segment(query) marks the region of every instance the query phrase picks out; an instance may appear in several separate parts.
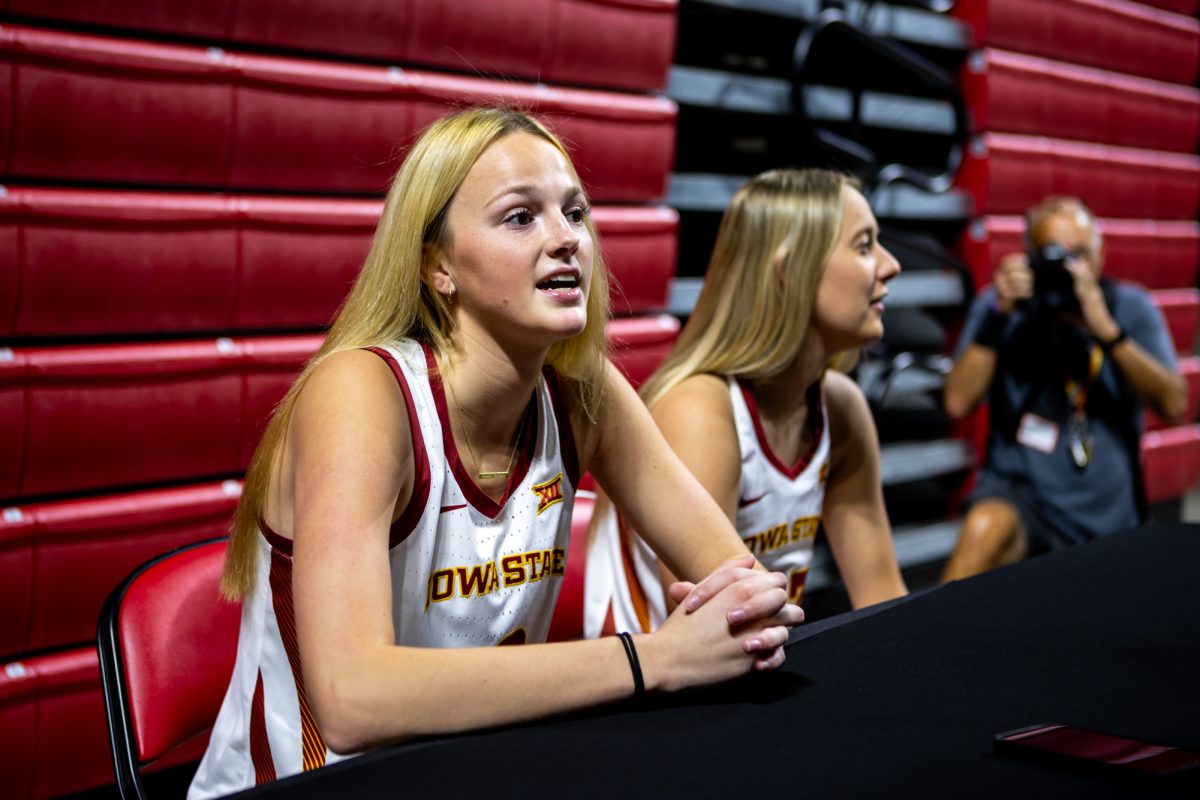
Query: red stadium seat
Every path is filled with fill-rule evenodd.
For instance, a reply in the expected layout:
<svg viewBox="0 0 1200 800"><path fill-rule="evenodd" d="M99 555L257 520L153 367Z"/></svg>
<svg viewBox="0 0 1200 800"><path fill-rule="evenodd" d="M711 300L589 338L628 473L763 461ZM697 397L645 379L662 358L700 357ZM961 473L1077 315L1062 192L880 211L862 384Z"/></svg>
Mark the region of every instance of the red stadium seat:
<svg viewBox="0 0 1200 800"><path fill-rule="evenodd" d="M548 635L547 641L565 641L583 638L585 580L588 545L588 528L595 501L594 495L589 492L576 495L571 527L571 532L565 573L560 588Z"/></svg>
<svg viewBox="0 0 1200 800"><path fill-rule="evenodd" d="M226 533L241 488L238 481L7 507L0 516L0 606L5 609L7 623L0 628L0 657L26 652L52 650L92 640L96 619L103 598L136 566L153 556L179 546Z"/></svg>
<svg viewBox="0 0 1200 800"><path fill-rule="evenodd" d="M34 562L35 526L33 517L21 508L9 507L0 512L0 608L4 609L5 624L0 625L0 656L13 653L25 652L34 602Z"/></svg>
<svg viewBox="0 0 1200 800"><path fill-rule="evenodd" d="M0 347L0 498L17 496L19 492L20 477L25 446L27 357L23 353Z"/></svg>
<svg viewBox="0 0 1200 800"><path fill-rule="evenodd" d="M0 381L0 400L28 413L22 426L20 413L6 420L14 447L9 469L21 469L13 497L31 497L177 481L192 481L234 474L245 468L268 414L290 386L298 370L322 343L321 333L272 337L61 347L36 347L12 352L14 387L6 394ZM666 315L613 319L607 327L615 361L636 385L649 376L668 352L679 330L678 320ZM27 379L19 369L27 362Z"/></svg>
<svg viewBox="0 0 1200 800"><path fill-rule="evenodd" d="M977 211L992 214L1019 213L1050 194L1078 195L1100 216L1193 220L1200 208L1200 158L1193 155L1152 151L991 132L973 141L958 175L957 184L971 192Z"/></svg>
<svg viewBox="0 0 1200 800"><path fill-rule="evenodd" d="M632 383L636 387L646 380L656 369L669 352L680 330L680 323L676 318L665 315L623 318L611 320L606 329L611 347L613 361Z"/></svg>
<svg viewBox="0 0 1200 800"><path fill-rule="evenodd" d="M951 13L973 26L975 43L1178 83L1192 85L1200 60L1200 24L1198 20L1125 0L958 0Z"/></svg>
<svg viewBox="0 0 1200 800"><path fill-rule="evenodd" d="M238 240L233 207L219 196L11 187L0 199L1 236L19 236L23 247L0 250L0 284L11 282L20 289L12 311L3 318L2 328L17 336L72 336L196 330L228 330L235 310Z"/></svg>
<svg viewBox="0 0 1200 800"><path fill-rule="evenodd" d="M267 422L276 405L293 383L297 374L307 361L319 348L323 340L323 335L267 337L242 340L246 356L245 405L239 437L241 442L239 467L244 470L248 465Z"/></svg>
<svg viewBox="0 0 1200 800"><path fill-rule="evenodd" d="M467 105L502 102L547 117L571 149L590 195L600 201L642 201L663 197L673 157L676 105L666 98L561 88L372 66L228 53L221 50L12 27L16 45L8 50L14 69L13 80L0 87L0 98L14 107L7 173L20 177L340 193L382 193L415 133L434 120ZM90 131L85 138L69 135L78 129Z"/></svg>
<svg viewBox="0 0 1200 800"><path fill-rule="evenodd" d="M92 0L8 0L7 10L27 16L279 48L338 54L393 63L417 63L472 73L502 73L558 83L605 86L637 90L662 89L672 56L678 0L461 0L453 5L440 0L273 0L269 3L232 0L180 0L166 5L158 0L99 2Z"/></svg>
<svg viewBox="0 0 1200 800"><path fill-rule="evenodd" d="M238 77L235 92L236 113L231 132L234 153L226 186L283 191L312 190L335 193L384 193L414 132L408 82L403 73L377 67L249 55L230 56Z"/></svg>
<svg viewBox="0 0 1200 800"><path fill-rule="evenodd" d="M35 763L35 797L55 797L70 792L111 783L113 776L111 759L106 751L103 706L98 676L96 648L91 646L30 659L38 676L38 753Z"/></svg>
<svg viewBox="0 0 1200 800"><path fill-rule="evenodd" d="M0 87L11 87L13 76L12 58L16 40L16 32L5 26L0 26ZM11 103L0 102L0 153L9 153L11 146L11 137L14 121L14 111ZM0 292L1 299L4 293ZM7 165L7 159L3 163Z"/></svg>
<svg viewBox="0 0 1200 800"><path fill-rule="evenodd" d="M12 661L1 664L0 673L0 772L5 778L5 792L15 798L33 797L34 763L38 748L37 736L30 733L38 731L37 680L34 672L24 661Z"/></svg>
<svg viewBox="0 0 1200 800"><path fill-rule="evenodd" d="M533 111L546 118L571 152L582 181L592 199L605 202L653 200L665 196L667 179L673 163L676 105L664 98L510 83L429 73L406 73L413 90L413 127L418 131L442 116L464 106L498 102Z"/></svg>
<svg viewBox="0 0 1200 800"><path fill-rule="evenodd" d="M223 599L217 589L226 547L223 539L189 546L158 558L139 568L112 593L102 612L98 636L101 680L118 788L124 798L142 798L141 769L173 754L178 759L180 747L196 758L203 750L225 693L234 664L240 618L239 605Z"/></svg>
<svg viewBox="0 0 1200 800"><path fill-rule="evenodd" d="M239 481L225 482L22 506L21 512L35 523L32 605L28 638L23 651L41 651L90 641L95 636L95 622L105 598L132 570L149 559L181 546L227 534L241 488Z"/></svg>
<svg viewBox="0 0 1200 800"><path fill-rule="evenodd" d="M1188 395L1188 408L1184 418L1185 423L1196 423L1198 411L1200 411L1200 357L1194 356L1188 356L1179 358L1179 370L1187 385ZM1146 431L1159 430L1169 426L1147 408L1145 415L1145 427Z"/></svg>
<svg viewBox="0 0 1200 800"><path fill-rule="evenodd" d="M106 742L103 708L99 687L96 647L92 645L84 648L26 657L4 664L0 674L0 772L5 777L5 796L39 798L60 796L108 784L113 780L112 761Z"/></svg>
<svg viewBox="0 0 1200 800"><path fill-rule="evenodd" d="M1125 220L1109 218L1099 220L1104 242L1104 275L1138 283L1151 290L1195 286L1200 258L1200 223L1182 221ZM1005 254L1024 251L1024 221L1022 216L993 215L974 220L963 233L960 242L961 256L968 263L977 288L990 283L993 272Z"/></svg>
<svg viewBox="0 0 1200 800"><path fill-rule="evenodd" d="M556 42L545 73L545 80L570 84L594 84L631 89L660 89L665 86L667 68L673 61L678 0L558 0L558 22L555 36Z"/></svg>
<svg viewBox="0 0 1200 800"><path fill-rule="evenodd" d="M19 490L23 497L232 474L239 468L242 377L239 348L230 339L146 344L32 348L28 350L29 368L23 471Z"/></svg>
<svg viewBox="0 0 1200 800"><path fill-rule="evenodd" d="M10 188L0 188L0 337L8 337L14 334L14 321L19 307L19 296L21 292L19 230L20 221L17 211L17 203ZM0 73L0 81L4 77Z"/></svg>
<svg viewBox="0 0 1200 800"><path fill-rule="evenodd" d="M552 55L559 0L465 0L452 4L430 0L412 0L411 24L405 26L403 19L396 21L410 30L404 40L407 48L405 60L420 64L429 64L469 73L505 73L554 80L545 70ZM369 0L388 16L395 16L395 12L387 10L388 0ZM594 76L583 83L605 83L602 76ZM332 0L317 0L316 5L330 5ZM530 75L530 71L539 69L538 73Z"/></svg>
<svg viewBox="0 0 1200 800"><path fill-rule="evenodd" d="M165 182L202 186L221 186L232 151L231 131L234 127L232 71L229 58L217 50L12 27L16 46L11 50L13 80L0 88L0 105L13 107L7 174L87 181L116 181L148 184Z"/></svg>
<svg viewBox="0 0 1200 800"><path fill-rule="evenodd" d="M1139 220L1111 220L1101 220L1105 251L1105 273L1113 277L1133 281L1152 289L1161 289L1195 286L1200 262L1200 224L1192 222L1159 222Z"/></svg>
<svg viewBox="0 0 1200 800"><path fill-rule="evenodd" d="M238 303L231 326L238 330L305 328L327 325L351 287L368 252L371 238L383 207L380 200L324 199L244 196L228 200L239 210Z"/></svg>
<svg viewBox="0 0 1200 800"><path fill-rule="evenodd" d="M1142 455L1145 472L1145 483L1149 502L1154 503L1179 498L1194 489L1200 476L1200 425L1187 425L1144 433L1142 439Z"/></svg>
<svg viewBox="0 0 1200 800"><path fill-rule="evenodd" d="M357 276L383 205L379 200L198 194L28 187L10 187L0 195L0 331L7 336L72 336L318 328L328 323ZM623 292L614 293L614 311L622 314L663 309L676 260L677 212L666 207L595 206L593 214L609 266ZM0 387L16 366L0 357Z"/></svg>
<svg viewBox="0 0 1200 800"><path fill-rule="evenodd" d="M1134 147L1194 153L1200 126L1200 90L999 50L984 50L970 57L962 73L962 89L978 130L1049 136Z"/></svg>
<svg viewBox="0 0 1200 800"><path fill-rule="evenodd" d="M674 210L664 207L623 207L609 206L593 208L593 217L600 239L601 247L612 278L611 301L612 311L618 314L641 313L660 310L666 307L671 280L676 273L679 214Z"/></svg>
<svg viewBox="0 0 1200 800"><path fill-rule="evenodd" d="M220 40L226 33L231 10L238 5L237 0L177 0L167 3L153 0L7 0L6 10L11 13L95 25L153 31L163 33L184 34L200 38ZM280 0L274 0L270 5L281 5ZM265 4L249 3L251 7Z"/></svg>

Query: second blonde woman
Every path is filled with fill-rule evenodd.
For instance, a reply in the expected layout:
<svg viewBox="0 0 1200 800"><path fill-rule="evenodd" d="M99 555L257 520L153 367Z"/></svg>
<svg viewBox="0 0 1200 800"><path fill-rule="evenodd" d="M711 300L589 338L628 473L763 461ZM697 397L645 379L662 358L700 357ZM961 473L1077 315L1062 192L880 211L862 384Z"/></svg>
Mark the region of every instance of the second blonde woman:
<svg viewBox="0 0 1200 800"><path fill-rule="evenodd" d="M881 337L887 284L901 270L897 261L879 242L878 223L854 180L833 171L809 169L771 171L755 177L737 193L723 219L701 296L673 351L641 391L668 443L732 521L747 547L766 568L787 574L790 602L801 602L818 530L824 529L854 607L862 607L906 593L896 560L880 482L878 437L867 403L854 381L837 368L852 366L858 350ZM666 617L671 600L662 590L672 582L645 543L611 506L601 501L592 527L587 572L585 634L656 629Z"/></svg>

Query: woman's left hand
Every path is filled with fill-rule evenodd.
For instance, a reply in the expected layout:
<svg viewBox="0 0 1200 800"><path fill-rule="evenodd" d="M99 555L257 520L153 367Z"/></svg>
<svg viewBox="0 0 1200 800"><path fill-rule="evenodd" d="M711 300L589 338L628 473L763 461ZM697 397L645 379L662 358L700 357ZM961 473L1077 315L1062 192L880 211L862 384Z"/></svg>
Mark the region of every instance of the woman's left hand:
<svg viewBox="0 0 1200 800"><path fill-rule="evenodd" d="M805 612L797 606L787 602L787 580L783 573L771 573L770 588L757 592L727 612L726 618L731 630L756 622L774 618L778 620L778 624L793 627L803 622ZM673 601L684 607L686 613L694 612L728 586L755 576L761 576L762 572L754 569L756 562L752 555L744 555L725 562L698 584L685 581L675 582L669 586L668 593ZM781 646L763 644L747 651L760 654L756 661L756 669L768 669L783 659Z"/></svg>

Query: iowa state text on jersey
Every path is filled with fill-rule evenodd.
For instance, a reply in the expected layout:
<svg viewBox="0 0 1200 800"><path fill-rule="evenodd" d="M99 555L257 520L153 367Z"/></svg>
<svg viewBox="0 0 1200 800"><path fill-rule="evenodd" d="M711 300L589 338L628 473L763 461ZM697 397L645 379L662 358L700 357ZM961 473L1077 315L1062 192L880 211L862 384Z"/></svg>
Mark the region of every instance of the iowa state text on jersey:
<svg viewBox="0 0 1200 800"><path fill-rule="evenodd" d="M494 560L470 566L457 566L437 570L430 575L426 605L443 602L457 596L461 597L484 596L503 588L509 588L539 581L552 576L562 577L565 570L565 550L561 548L535 550L501 557L498 562Z"/></svg>
<svg viewBox="0 0 1200 800"><path fill-rule="evenodd" d="M820 523L821 517L817 515L798 518L790 526L786 523L780 524L768 529L744 538L743 541L752 554L761 554L776 550L798 541L815 537Z"/></svg>

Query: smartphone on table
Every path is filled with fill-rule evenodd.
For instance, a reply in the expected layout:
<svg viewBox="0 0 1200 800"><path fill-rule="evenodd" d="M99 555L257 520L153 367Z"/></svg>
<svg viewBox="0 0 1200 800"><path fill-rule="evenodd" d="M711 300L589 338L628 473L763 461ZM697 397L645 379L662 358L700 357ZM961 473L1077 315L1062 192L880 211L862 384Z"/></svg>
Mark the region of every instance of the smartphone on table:
<svg viewBox="0 0 1200 800"><path fill-rule="evenodd" d="M1178 775L1200 768L1200 752L1179 747L1151 742L1059 724L1044 723L998 734L994 737L994 748L996 753L1064 765L1094 766L1114 770L1158 776Z"/></svg>

